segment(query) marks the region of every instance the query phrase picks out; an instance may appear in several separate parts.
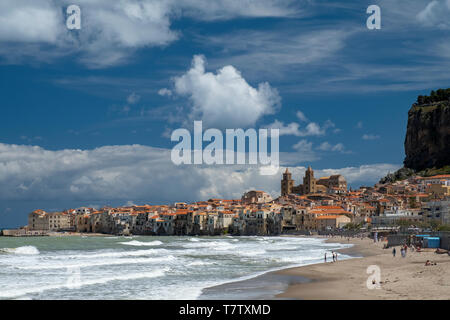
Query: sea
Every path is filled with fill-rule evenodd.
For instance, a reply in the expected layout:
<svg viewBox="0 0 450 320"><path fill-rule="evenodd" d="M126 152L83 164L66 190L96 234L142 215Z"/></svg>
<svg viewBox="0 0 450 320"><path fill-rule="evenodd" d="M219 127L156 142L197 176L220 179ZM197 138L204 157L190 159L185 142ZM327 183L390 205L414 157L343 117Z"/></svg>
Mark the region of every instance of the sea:
<svg viewBox="0 0 450 320"><path fill-rule="evenodd" d="M226 299L231 298L222 290L210 290L212 288L235 283L241 285L238 291L244 298L246 288L252 280L279 269L323 262L325 251L331 256L331 251L351 247L349 244L326 243L324 238L319 238L288 236L268 237L263 236L181 237L132 236L128 237L110 236L53 236L49 237L0 237L0 299L88 300L93 299L109 300L126 299L162 300L169 299L181 300L190 299ZM348 255L340 254L339 259L350 259ZM275 287L275 291L282 291L281 287ZM272 292L273 296L280 292ZM233 294L232 298L240 298Z"/></svg>

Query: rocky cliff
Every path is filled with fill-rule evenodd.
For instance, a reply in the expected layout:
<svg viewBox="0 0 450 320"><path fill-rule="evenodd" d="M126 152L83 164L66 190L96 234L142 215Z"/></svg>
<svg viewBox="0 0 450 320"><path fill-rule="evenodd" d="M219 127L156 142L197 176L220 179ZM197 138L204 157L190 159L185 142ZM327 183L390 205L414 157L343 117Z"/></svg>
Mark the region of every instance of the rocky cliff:
<svg viewBox="0 0 450 320"><path fill-rule="evenodd" d="M449 97L450 89L443 90L441 89L433 93L428 97L419 96L417 103L413 104L408 113L408 122L405 143L405 149L406 157L404 161L405 167L418 171L430 168L441 168L450 164L450 102ZM440 92L439 96L436 92Z"/></svg>

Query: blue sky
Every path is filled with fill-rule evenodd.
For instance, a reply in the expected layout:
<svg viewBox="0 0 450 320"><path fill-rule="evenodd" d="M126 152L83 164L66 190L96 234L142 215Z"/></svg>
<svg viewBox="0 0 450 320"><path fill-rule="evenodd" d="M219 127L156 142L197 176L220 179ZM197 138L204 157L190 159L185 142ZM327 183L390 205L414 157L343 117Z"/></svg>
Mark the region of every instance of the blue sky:
<svg viewBox="0 0 450 320"><path fill-rule="evenodd" d="M281 128L280 151L288 155L295 179L301 181L303 167L310 165L321 175L337 172L344 174L353 187L376 182L381 176L401 166L404 156L403 146L408 110L419 94L427 94L430 90L450 86L449 63L450 1L324 1L254 0L217 2L202 0L125 0L113 3L102 0L49 1L7 0L0 3L0 192L0 228L26 224L26 214L33 209L57 210L84 205L193 201L215 197L237 197L249 188L263 189L275 195L279 190L279 177L260 177L248 168L228 167L200 168L189 166L172 168L168 153L175 144L169 140L173 129L192 126L193 120L203 120L206 126L221 128ZM66 30L64 10L70 3L81 6L82 26L78 31ZM381 7L381 30L366 29L367 7L373 3Z"/></svg>

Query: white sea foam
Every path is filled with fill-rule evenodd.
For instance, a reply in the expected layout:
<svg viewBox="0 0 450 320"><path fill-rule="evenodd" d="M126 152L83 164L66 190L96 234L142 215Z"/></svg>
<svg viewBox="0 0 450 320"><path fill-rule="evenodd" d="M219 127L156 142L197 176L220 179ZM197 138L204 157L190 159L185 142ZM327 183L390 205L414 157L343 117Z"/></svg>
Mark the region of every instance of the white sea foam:
<svg viewBox="0 0 450 320"><path fill-rule="evenodd" d="M310 263L315 260L319 261L321 258L322 257L314 256L287 256L283 257L275 258L276 261L286 263L305 264Z"/></svg>
<svg viewBox="0 0 450 320"><path fill-rule="evenodd" d="M12 248L4 248L0 249L0 252L8 253L12 254L25 255L37 255L40 253L38 249L36 247L32 246L20 246L22 247Z"/></svg>
<svg viewBox="0 0 450 320"><path fill-rule="evenodd" d="M124 251L104 252L100 252L81 254L72 254L49 256L46 258L53 259L58 259L56 260L62 259L66 260L67 259L87 259L110 258L117 258L131 256L159 256L163 255L168 254L168 250L164 249L148 249L144 250L130 250Z"/></svg>
<svg viewBox="0 0 450 320"><path fill-rule="evenodd" d="M194 261L189 263L186 265L191 266L195 266L210 265L214 264L213 262L201 261Z"/></svg>
<svg viewBox="0 0 450 320"><path fill-rule="evenodd" d="M83 262L72 264L41 264L30 266L18 266L17 269L30 270L48 270L55 269L78 268L83 268L101 266L125 265L138 264L155 264L164 262L168 262L176 260L175 256L169 255L169 256L154 258L129 258L113 260L106 260L94 262Z"/></svg>
<svg viewBox="0 0 450 320"><path fill-rule="evenodd" d="M238 256L239 255L246 256L255 256L262 255L266 253L266 250L260 250L256 249L254 250L241 250L237 251Z"/></svg>
<svg viewBox="0 0 450 320"><path fill-rule="evenodd" d="M185 243L182 247L189 248L206 248L216 250L227 250L233 248L234 245L228 242L222 241L200 241L202 242Z"/></svg>
<svg viewBox="0 0 450 320"><path fill-rule="evenodd" d="M163 244L162 242L157 240L155 241L145 242L134 240L126 242L119 242L120 244L132 246L158 246Z"/></svg>
<svg viewBox="0 0 450 320"><path fill-rule="evenodd" d="M95 285L104 284L114 281L127 281L139 279L162 277L170 268L164 268L164 269L147 272L119 275L111 277L98 278L94 279L83 280L78 284L79 288L87 286ZM25 296L31 294L36 294L51 290L63 289L65 288L69 289L67 283L59 284L43 286L38 286L27 288L20 289L4 290L0 291L0 298L17 298Z"/></svg>

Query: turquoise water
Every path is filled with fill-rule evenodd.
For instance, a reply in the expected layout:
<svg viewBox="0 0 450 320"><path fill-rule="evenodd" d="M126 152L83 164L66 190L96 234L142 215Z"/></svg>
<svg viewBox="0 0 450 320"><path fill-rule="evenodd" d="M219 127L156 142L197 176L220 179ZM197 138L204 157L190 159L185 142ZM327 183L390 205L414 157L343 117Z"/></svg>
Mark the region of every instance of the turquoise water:
<svg viewBox="0 0 450 320"><path fill-rule="evenodd" d="M0 299L197 299L204 288L233 281L248 279L269 271L288 267L322 262L325 251L336 250L350 245L324 243L324 239L291 237L155 237L133 236L131 237L46 237L16 238L0 237ZM342 259L349 258L342 254Z"/></svg>

